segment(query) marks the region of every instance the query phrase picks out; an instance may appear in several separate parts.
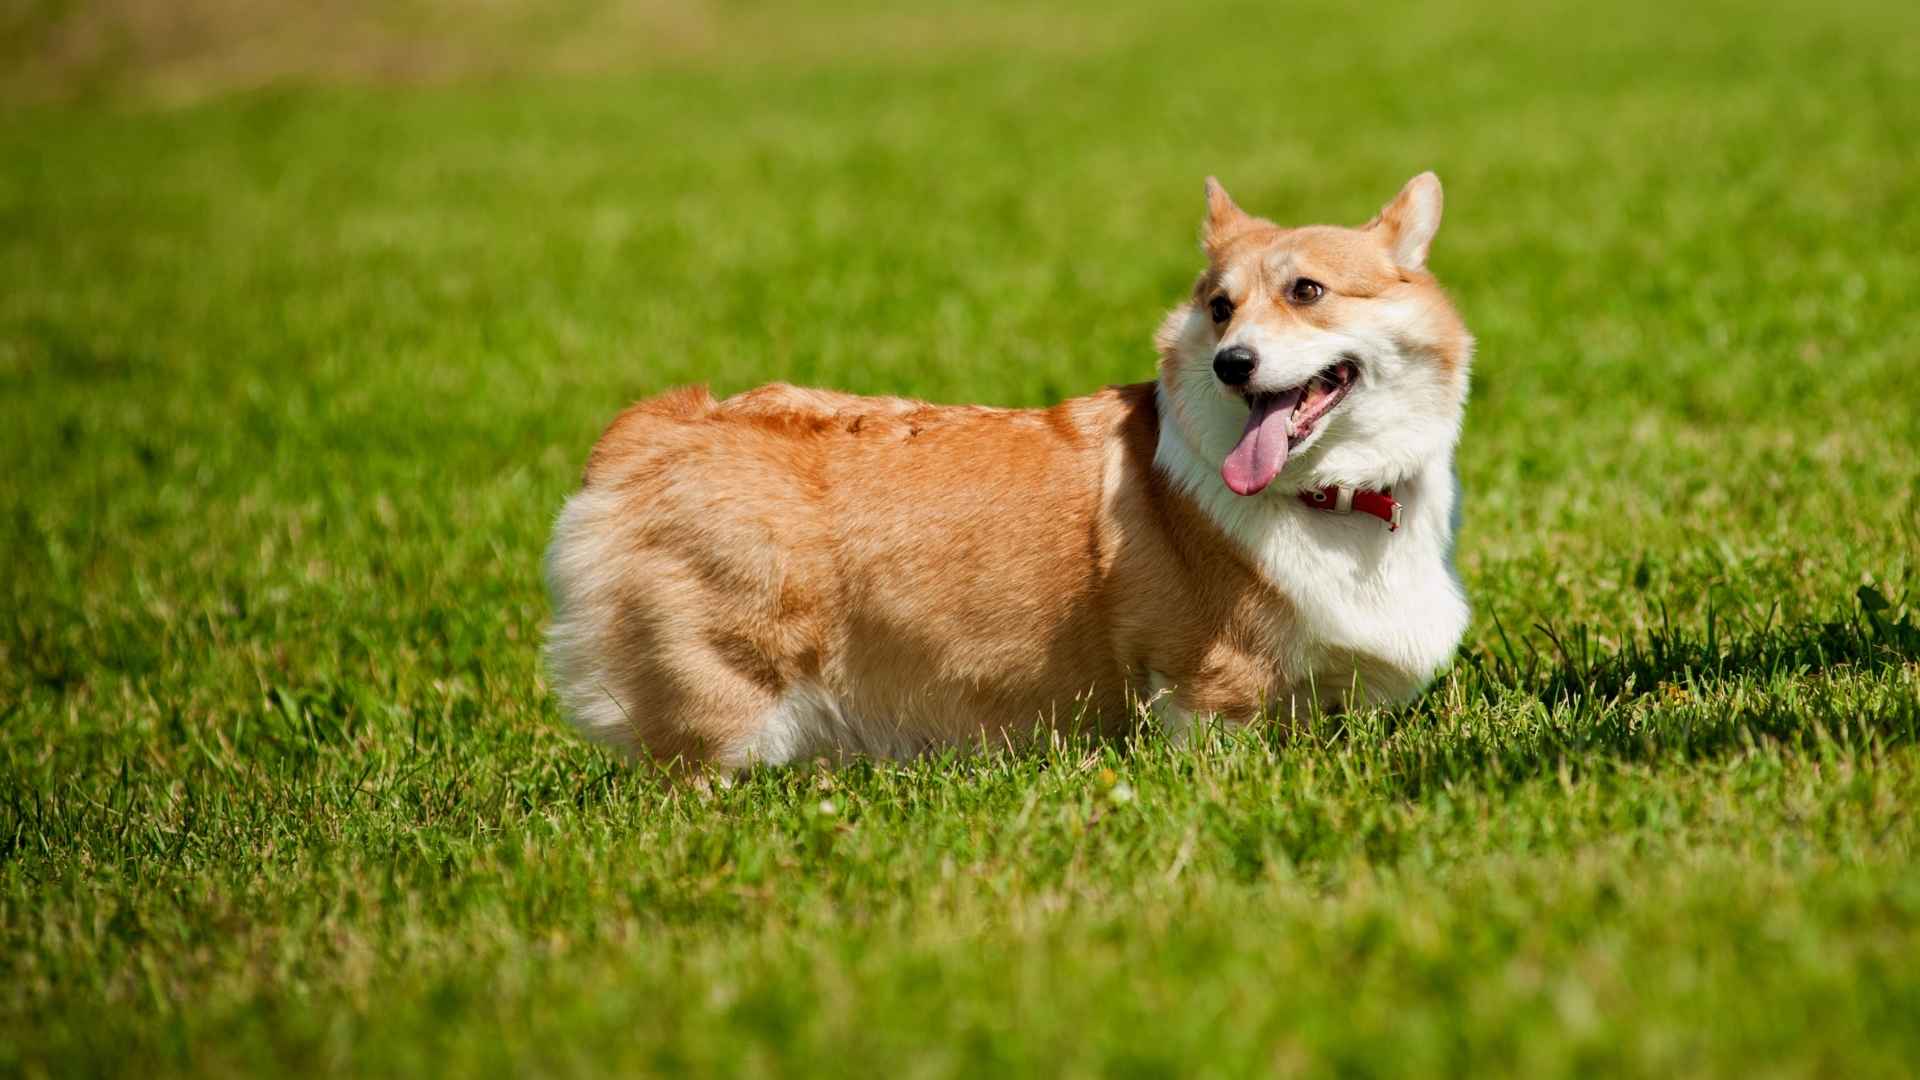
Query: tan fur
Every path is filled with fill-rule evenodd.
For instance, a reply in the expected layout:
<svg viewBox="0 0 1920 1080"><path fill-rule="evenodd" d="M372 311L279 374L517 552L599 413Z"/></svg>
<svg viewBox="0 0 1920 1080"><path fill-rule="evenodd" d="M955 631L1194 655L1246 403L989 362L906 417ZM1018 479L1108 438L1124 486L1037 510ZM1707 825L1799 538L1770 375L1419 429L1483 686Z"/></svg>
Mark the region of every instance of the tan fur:
<svg viewBox="0 0 1920 1080"><path fill-rule="evenodd" d="M702 760L723 755L796 682L822 686L862 716L881 717L926 743L1015 736L1084 707L1107 731L1129 722L1128 695L1145 693L1148 670L1178 673L1191 708L1244 717L1276 694L1270 657L1286 631L1285 604L1213 527L1151 468L1157 431L1152 384L1140 383L1037 411L938 406L773 385L715 404L700 390L681 390L629 408L604 434L591 457L586 486L616 493L618 508L600 526L618 532L625 609L605 650L624 659L622 685L607 687L630 711L633 741L658 757Z"/></svg>

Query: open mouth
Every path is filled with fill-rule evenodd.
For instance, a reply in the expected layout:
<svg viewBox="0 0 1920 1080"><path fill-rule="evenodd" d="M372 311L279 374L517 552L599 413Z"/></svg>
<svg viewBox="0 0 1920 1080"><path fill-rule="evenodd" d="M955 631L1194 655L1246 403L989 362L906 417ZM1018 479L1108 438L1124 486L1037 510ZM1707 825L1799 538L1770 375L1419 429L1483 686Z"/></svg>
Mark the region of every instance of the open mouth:
<svg viewBox="0 0 1920 1080"><path fill-rule="evenodd" d="M1284 466L1290 451L1311 437L1319 423L1347 396L1357 380L1358 365L1350 359L1342 359L1319 372L1302 384L1282 391L1246 394L1250 412L1242 436L1223 462L1222 477L1230 489L1243 496L1256 494L1270 484Z"/></svg>

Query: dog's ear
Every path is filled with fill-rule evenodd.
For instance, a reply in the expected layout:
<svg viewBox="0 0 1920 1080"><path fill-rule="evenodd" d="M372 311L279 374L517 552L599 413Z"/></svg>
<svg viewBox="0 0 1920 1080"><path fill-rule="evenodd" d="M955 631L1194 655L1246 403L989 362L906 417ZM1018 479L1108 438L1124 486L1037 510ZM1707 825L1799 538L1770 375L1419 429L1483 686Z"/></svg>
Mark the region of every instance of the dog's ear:
<svg viewBox="0 0 1920 1080"><path fill-rule="evenodd" d="M1430 170L1410 179L1396 196L1367 227L1378 233L1396 265L1406 270L1420 270L1425 264L1431 243L1441 221L1443 202L1442 188L1438 177Z"/></svg>
<svg viewBox="0 0 1920 1080"><path fill-rule="evenodd" d="M1224 188L1215 177L1208 176L1205 185L1208 212L1205 228L1205 242L1210 248L1239 230L1248 217L1235 203Z"/></svg>

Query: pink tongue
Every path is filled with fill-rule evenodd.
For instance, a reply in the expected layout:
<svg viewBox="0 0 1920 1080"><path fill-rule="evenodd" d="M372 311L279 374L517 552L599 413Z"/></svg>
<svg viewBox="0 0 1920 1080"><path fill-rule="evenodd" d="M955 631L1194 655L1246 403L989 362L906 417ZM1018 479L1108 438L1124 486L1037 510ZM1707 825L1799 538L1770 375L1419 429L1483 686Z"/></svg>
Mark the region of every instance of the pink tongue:
<svg viewBox="0 0 1920 1080"><path fill-rule="evenodd" d="M1279 394L1260 397L1254 403L1240 440L1227 456L1222 467L1222 477L1230 489L1242 496L1257 494L1272 482L1286 462L1288 451L1288 419L1302 393L1299 387Z"/></svg>

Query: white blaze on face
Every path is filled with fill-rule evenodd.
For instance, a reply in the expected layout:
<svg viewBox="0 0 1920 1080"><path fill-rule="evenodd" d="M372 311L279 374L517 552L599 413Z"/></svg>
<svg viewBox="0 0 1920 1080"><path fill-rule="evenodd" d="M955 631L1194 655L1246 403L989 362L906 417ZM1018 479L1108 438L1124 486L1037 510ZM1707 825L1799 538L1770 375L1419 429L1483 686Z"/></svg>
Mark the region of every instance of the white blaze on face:
<svg viewBox="0 0 1920 1080"><path fill-rule="evenodd" d="M1204 290L1168 317L1159 336L1167 418L1196 458L1215 467L1226 488L1241 495L1263 492L1286 475L1285 490L1330 484L1383 486L1410 475L1450 449L1458 434L1472 344L1444 296L1424 280L1423 268L1442 212L1439 182L1429 173L1410 180L1374 221L1355 230L1316 226L1285 230L1244 214L1214 180L1207 184L1206 248L1213 265ZM1245 385L1228 386L1216 376L1212 362L1219 351L1238 347L1254 353L1256 362ZM1302 274L1327 287L1326 298L1295 301L1289 287ZM1221 294L1235 305L1232 317L1217 325L1208 302ZM1327 372L1328 385L1311 382Z"/></svg>

